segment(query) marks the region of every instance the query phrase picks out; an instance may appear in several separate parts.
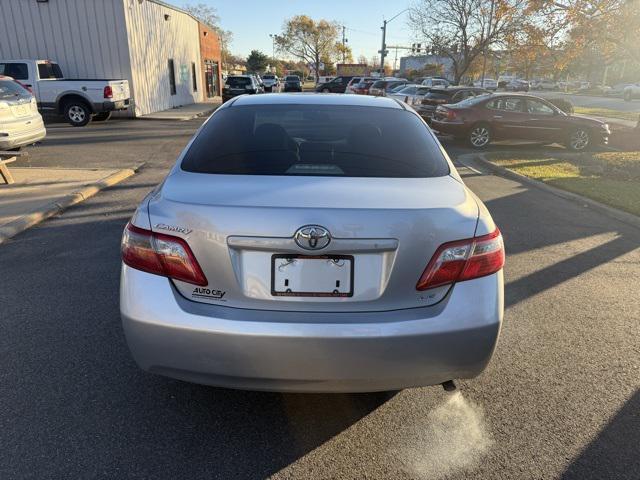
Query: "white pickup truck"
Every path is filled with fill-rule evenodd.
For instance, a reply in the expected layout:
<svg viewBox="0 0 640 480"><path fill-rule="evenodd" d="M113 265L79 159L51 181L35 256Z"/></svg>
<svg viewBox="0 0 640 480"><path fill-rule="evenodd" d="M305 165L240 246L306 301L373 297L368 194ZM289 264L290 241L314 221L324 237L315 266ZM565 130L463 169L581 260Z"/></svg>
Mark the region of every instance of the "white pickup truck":
<svg viewBox="0 0 640 480"><path fill-rule="evenodd" d="M6 60L0 59L0 74L11 77L30 89L36 98L39 110L62 114L72 126L84 126L92 120L107 120L113 111L127 109L131 103L129 85L128 80L82 79L66 79L58 63L48 60Z"/></svg>

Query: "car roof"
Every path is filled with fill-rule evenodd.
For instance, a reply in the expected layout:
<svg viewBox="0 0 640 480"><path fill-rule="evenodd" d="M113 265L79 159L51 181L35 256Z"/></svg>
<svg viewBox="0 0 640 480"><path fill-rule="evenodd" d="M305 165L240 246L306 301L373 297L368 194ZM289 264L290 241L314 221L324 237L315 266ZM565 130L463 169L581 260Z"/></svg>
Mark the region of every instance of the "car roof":
<svg viewBox="0 0 640 480"><path fill-rule="evenodd" d="M266 95L247 95L239 96L230 102L223 105L236 106L265 105L338 105L368 107L379 107L397 109L405 109L395 100L384 97L377 97L361 95L329 94L310 93L289 94L287 93L274 93Z"/></svg>

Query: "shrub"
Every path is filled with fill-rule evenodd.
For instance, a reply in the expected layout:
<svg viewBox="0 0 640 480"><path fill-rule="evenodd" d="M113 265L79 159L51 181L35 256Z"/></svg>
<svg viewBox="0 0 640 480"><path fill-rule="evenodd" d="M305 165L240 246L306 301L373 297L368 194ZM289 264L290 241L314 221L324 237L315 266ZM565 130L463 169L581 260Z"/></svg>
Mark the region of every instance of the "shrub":
<svg viewBox="0 0 640 480"><path fill-rule="evenodd" d="M573 105L570 101L560 98L553 98L548 100L551 103L567 114L572 114L574 113L574 109Z"/></svg>

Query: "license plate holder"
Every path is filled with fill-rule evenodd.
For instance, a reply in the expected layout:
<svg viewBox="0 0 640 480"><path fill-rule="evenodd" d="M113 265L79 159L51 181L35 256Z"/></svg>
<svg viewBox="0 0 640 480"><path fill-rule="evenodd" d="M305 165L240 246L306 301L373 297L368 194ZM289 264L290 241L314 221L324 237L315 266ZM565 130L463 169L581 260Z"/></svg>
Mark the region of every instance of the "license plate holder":
<svg viewBox="0 0 640 480"><path fill-rule="evenodd" d="M354 284L354 257L350 255L321 255L317 256L282 254L273 254L271 260L271 292L272 296L321 297L352 297Z"/></svg>

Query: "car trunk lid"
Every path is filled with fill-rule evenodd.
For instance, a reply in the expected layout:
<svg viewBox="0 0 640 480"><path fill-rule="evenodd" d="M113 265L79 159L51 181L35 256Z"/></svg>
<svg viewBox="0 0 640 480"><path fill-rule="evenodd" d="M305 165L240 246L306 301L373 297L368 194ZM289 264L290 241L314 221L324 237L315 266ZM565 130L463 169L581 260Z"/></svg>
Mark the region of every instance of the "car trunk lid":
<svg viewBox="0 0 640 480"><path fill-rule="evenodd" d="M416 291L416 282L438 246L448 241L473 237L478 215L477 204L459 181L449 176L432 178L359 178L220 175L191 173L176 169L148 205L152 230L185 238L209 281L205 288L173 280L176 289L185 297L196 302L219 304L240 308L307 311L380 311L431 305L442 299L448 290L446 286L423 292ZM331 239L327 247L317 250L304 249L293 237L304 226L316 226L329 232ZM341 283L333 288L327 286L335 282Z"/></svg>

